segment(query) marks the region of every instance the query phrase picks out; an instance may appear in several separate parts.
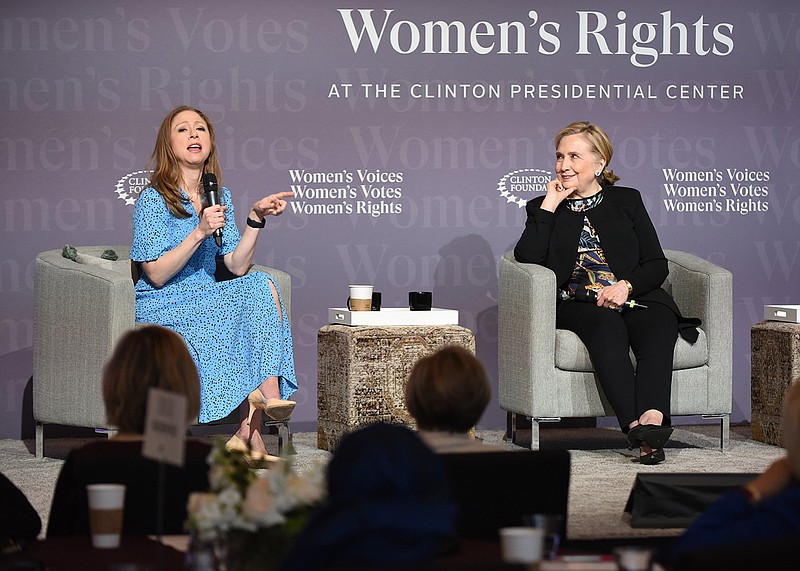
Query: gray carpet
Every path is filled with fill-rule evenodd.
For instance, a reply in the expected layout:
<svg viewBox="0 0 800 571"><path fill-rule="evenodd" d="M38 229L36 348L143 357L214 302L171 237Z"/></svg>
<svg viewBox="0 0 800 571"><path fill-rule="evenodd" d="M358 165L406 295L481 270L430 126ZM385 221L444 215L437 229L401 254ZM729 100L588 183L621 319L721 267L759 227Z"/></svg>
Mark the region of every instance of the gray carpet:
<svg viewBox="0 0 800 571"><path fill-rule="evenodd" d="M631 461L634 454L625 448L625 441L618 430L602 429L546 429L542 431L542 449L570 448L572 461L568 521L568 538L578 540L671 536L679 534L681 529L631 529L623 509L638 472L666 473L675 472L737 473L760 472L783 454L783 449L749 440L747 428L733 429L729 452L719 453L715 427L707 426L678 427L667 450L667 462L657 466L642 466ZM46 525L53 490L60 467L69 450L84 443L85 439L58 439L46 440L46 453L50 457L38 460L33 456L33 441L0 440L0 469L26 494ZM295 433L293 437L295 463L299 470L304 470L318 460L329 458L329 453L316 449L316 433ZM525 449L503 441L501 431L478 431L477 435L487 443L517 451ZM267 445L276 448L275 437L267 437Z"/></svg>

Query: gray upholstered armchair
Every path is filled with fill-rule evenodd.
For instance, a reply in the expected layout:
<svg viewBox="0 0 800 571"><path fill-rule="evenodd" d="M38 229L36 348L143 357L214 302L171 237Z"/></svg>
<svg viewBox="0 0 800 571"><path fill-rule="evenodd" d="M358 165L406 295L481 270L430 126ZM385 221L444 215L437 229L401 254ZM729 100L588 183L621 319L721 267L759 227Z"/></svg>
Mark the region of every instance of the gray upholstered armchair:
<svg viewBox="0 0 800 571"><path fill-rule="evenodd" d="M33 402L33 414L36 425L36 457L42 457L44 452L44 424L55 424L106 429L114 429L107 425L101 391L102 368L118 338L127 330L135 326L134 313L135 298L128 246L91 246L78 248L78 262L63 258L61 249L42 252L36 257L34 281ZM288 318L291 310L291 276L285 272L262 266L253 266L252 270L266 271L274 277L281 291ZM98 258L105 249L114 249L120 261L112 262Z"/></svg>
<svg viewBox="0 0 800 571"><path fill-rule="evenodd" d="M587 350L575 333L555 328L556 285L554 273L545 267L517 262L510 250L503 255L499 268L499 403L510 415L512 432L516 425L515 415L521 414L532 418L532 450L539 448L539 422L559 421L563 417L587 417L610 416L614 414L595 379ZM671 406L671 415L701 415L706 418L719 418L721 422L720 449L727 449L732 398L732 274L726 270L691 254L678 251L665 251L669 264L669 276L664 285L686 316L699 317L702 321L698 341L692 346L679 336L674 355Z"/></svg>

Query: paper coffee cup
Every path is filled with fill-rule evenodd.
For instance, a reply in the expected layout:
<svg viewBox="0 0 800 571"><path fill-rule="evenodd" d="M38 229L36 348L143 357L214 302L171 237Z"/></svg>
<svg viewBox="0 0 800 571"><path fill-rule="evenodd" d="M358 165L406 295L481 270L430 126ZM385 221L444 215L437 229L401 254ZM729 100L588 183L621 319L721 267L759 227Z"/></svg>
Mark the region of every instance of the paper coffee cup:
<svg viewBox="0 0 800 571"><path fill-rule="evenodd" d="M370 311L372 307L372 301L373 285L349 285L350 294L348 301L348 308L352 311Z"/></svg>
<svg viewBox="0 0 800 571"><path fill-rule="evenodd" d="M122 528L125 490L125 486L121 484L89 484L87 488L90 524L92 543L95 548L119 548Z"/></svg>
<svg viewBox="0 0 800 571"><path fill-rule="evenodd" d="M542 560L544 530L540 528L524 527L509 527L499 529L501 544L502 560L507 563L535 563Z"/></svg>
<svg viewBox="0 0 800 571"><path fill-rule="evenodd" d="M614 553L616 557L618 568L622 571L648 571L651 569L653 553L651 549L641 546L621 546L614 549Z"/></svg>

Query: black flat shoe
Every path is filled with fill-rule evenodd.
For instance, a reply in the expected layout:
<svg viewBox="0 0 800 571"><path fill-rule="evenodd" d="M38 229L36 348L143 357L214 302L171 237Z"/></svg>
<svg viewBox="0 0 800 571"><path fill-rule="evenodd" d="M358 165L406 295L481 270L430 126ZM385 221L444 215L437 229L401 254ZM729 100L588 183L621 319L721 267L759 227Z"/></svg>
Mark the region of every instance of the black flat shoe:
<svg viewBox="0 0 800 571"><path fill-rule="evenodd" d="M655 465L665 461L665 454L663 448L658 448L647 454L639 456L637 460L640 464L649 465Z"/></svg>
<svg viewBox="0 0 800 571"><path fill-rule="evenodd" d="M644 444L650 448L657 449L663 448L669 439L673 431L673 427L647 424L640 424L630 429L628 433L629 449L640 447Z"/></svg>

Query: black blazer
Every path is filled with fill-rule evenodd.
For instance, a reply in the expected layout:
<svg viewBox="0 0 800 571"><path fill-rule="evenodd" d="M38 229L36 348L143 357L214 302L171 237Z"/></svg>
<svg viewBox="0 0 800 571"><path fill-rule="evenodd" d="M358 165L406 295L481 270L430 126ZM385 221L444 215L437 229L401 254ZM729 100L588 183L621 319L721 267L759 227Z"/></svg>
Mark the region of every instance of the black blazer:
<svg viewBox="0 0 800 571"><path fill-rule="evenodd" d="M585 212L572 212L563 201L553 213L541 209L544 195L531 200L526 204L527 219L524 231L514 250L517 261L545 266L555 272L557 285L562 288L569 280L575 265L584 216L588 217L600 237L602 248L611 269L618 280L625 279L633 286L633 297L638 301L657 303L667 306L678 316L681 336L693 343L697 338L696 326L701 322L697 319L683 317L674 301L661 287L668 274L668 263L662 249L654 226L645 208L638 189L605 185L603 200L599 205Z"/></svg>

